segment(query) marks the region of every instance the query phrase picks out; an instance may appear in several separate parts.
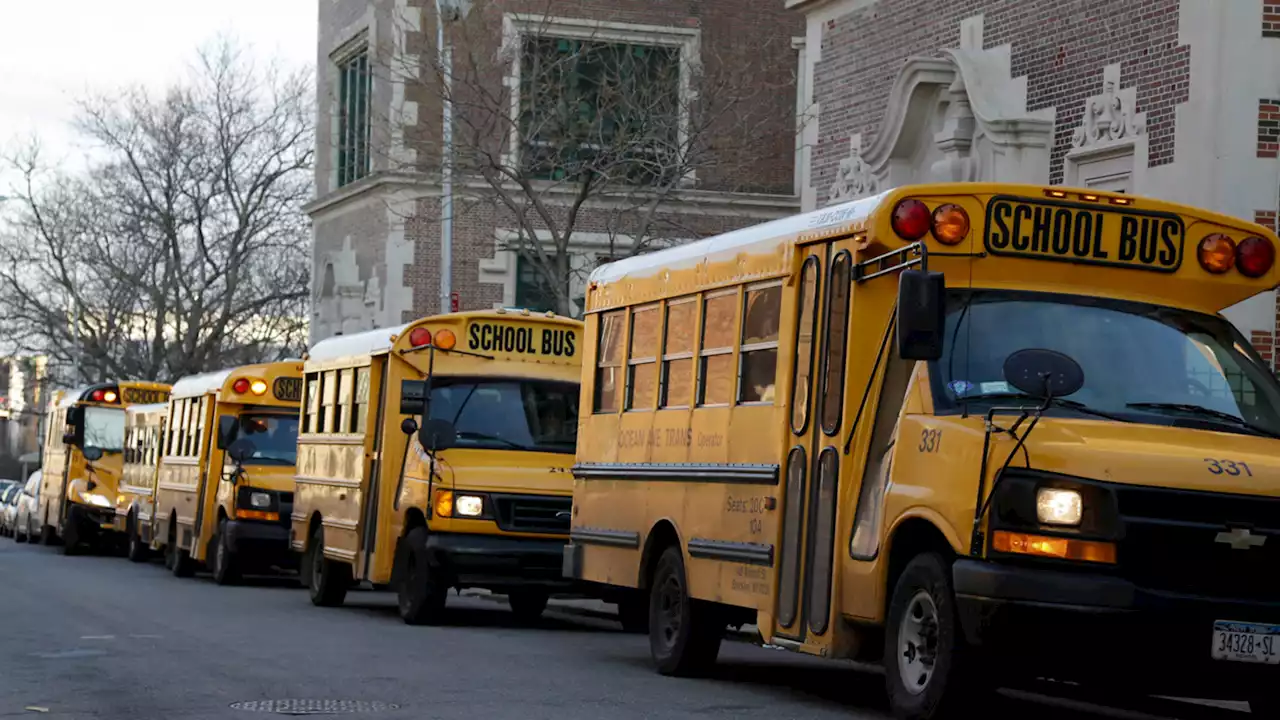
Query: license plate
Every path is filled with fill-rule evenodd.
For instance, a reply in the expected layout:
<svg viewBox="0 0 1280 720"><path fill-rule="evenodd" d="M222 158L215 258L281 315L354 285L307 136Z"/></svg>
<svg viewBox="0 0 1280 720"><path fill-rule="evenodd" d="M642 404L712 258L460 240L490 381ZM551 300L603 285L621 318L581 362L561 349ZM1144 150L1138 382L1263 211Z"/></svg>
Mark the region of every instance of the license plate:
<svg viewBox="0 0 1280 720"><path fill-rule="evenodd" d="M1212 659L1217 660L1274 665L1280 665L1280 625L1274 625L1228 621L1215 621L1211 651Z"/></svg>

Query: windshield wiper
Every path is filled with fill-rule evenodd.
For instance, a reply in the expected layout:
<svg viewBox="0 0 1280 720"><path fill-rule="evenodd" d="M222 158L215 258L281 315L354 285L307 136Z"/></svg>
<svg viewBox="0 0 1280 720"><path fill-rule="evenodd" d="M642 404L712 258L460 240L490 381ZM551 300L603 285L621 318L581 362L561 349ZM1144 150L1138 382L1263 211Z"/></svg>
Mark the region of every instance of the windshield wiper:
<svg viewBox="0 0 1280 720"><path fill-rule="evenodd" d="M1204 417L1222 420L1264 436L1274 438L1280 437L1277 433L1256 425L1241 417L1228 412L1222 411L1191 403L1143 402L1128 402L1125 407L1154 410L1171 410Z"/></svg>
<svg viewBox="0 0 1280 720"><path fill-rule="evenodd" d="M479 432L458 430L456 434L460 437L468 437L473 439L494 441L503 443L514 449L529 451L534 451L533 447L528 446L494 435Z"/></svg>
<svg viewBox="0 0 1280 720"><path fill-rule="evenodd" d="M1054 398L1050 406L1058 406L1070 409L1088 415L1119 422L1132 422L1134 421L1093 408L1078 401L1058 398ZM962 403L972 400L987 400L1016 399L1039 402L1039 399L1020 393L1002 392L998 393L984 393L961 398Z"/></svg>

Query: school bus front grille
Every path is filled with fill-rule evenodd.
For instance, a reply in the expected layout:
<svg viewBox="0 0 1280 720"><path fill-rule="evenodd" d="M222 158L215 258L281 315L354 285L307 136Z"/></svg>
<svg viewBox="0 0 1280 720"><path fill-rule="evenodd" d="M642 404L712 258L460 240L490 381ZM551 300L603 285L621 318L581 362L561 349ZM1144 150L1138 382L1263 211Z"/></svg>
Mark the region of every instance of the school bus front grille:
<svg viewBox="0 0 1280 720"><path fill-rule="evenodd" d="M568 534L570 527L570 515L572 507L572 497L563 497L524 495L494 495L495 519L501 530L514 532L559 533Z"/></svg>

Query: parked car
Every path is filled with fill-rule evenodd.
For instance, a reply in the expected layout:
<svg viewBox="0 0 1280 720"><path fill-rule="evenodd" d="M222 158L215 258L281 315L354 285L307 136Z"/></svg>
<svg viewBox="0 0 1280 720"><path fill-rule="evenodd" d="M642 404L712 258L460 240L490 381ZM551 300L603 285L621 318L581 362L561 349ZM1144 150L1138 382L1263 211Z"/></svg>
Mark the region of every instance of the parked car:
<svg viewBox="0 0 1280 720"><path fill-rule="evenodd" d="M35 542L39 536L40 529L36 515L42 475L42 471L38 470L30 475L23 489L19 494L16 510L13 533L16 542Z"/></svg>
<svg viewBox="0 0 1280 720"><path fill-rule="evenodd" d="M23 487L15 482L11 482L0 488L0 536L12 536L16 518L16 507L18 500L22 493Z"/></svg>

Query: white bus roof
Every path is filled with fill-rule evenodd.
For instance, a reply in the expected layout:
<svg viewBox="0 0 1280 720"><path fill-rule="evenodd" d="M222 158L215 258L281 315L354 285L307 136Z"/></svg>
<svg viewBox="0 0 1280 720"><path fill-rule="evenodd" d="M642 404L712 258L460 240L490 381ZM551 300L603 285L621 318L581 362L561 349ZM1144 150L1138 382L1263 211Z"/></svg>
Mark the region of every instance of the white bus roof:
<svg viewBox="0 0 1280 720"><path fill-rule="evenodd" d="M234 368L229 368L222 370L192 375L181 378L173 385L170 395L173 399L195 397L211 392L215 392L220 389Z"/></svg>
<svg viewBox="0 0 1280 720"><path fill-rule="evenodd" d="M308 361L325 361L348 357L373 354L390 349L393 343L391 339L391 335L398 335L404 331L408 324L376 329L354 334L330 337L317 343L309 350Z"/></svg>
<svg viewBox="0 0 1280 720"><path fill-rule="evenodd" d="M729 260L744 252L770 252L786 238L802 232L856 221L869 215L892 189L876 195L740 229L683 245L634 256L599 267L590 274L589 282L610 283L629 277L646 277L663 270L687 269L703 262L721 262Z"/></svg>

